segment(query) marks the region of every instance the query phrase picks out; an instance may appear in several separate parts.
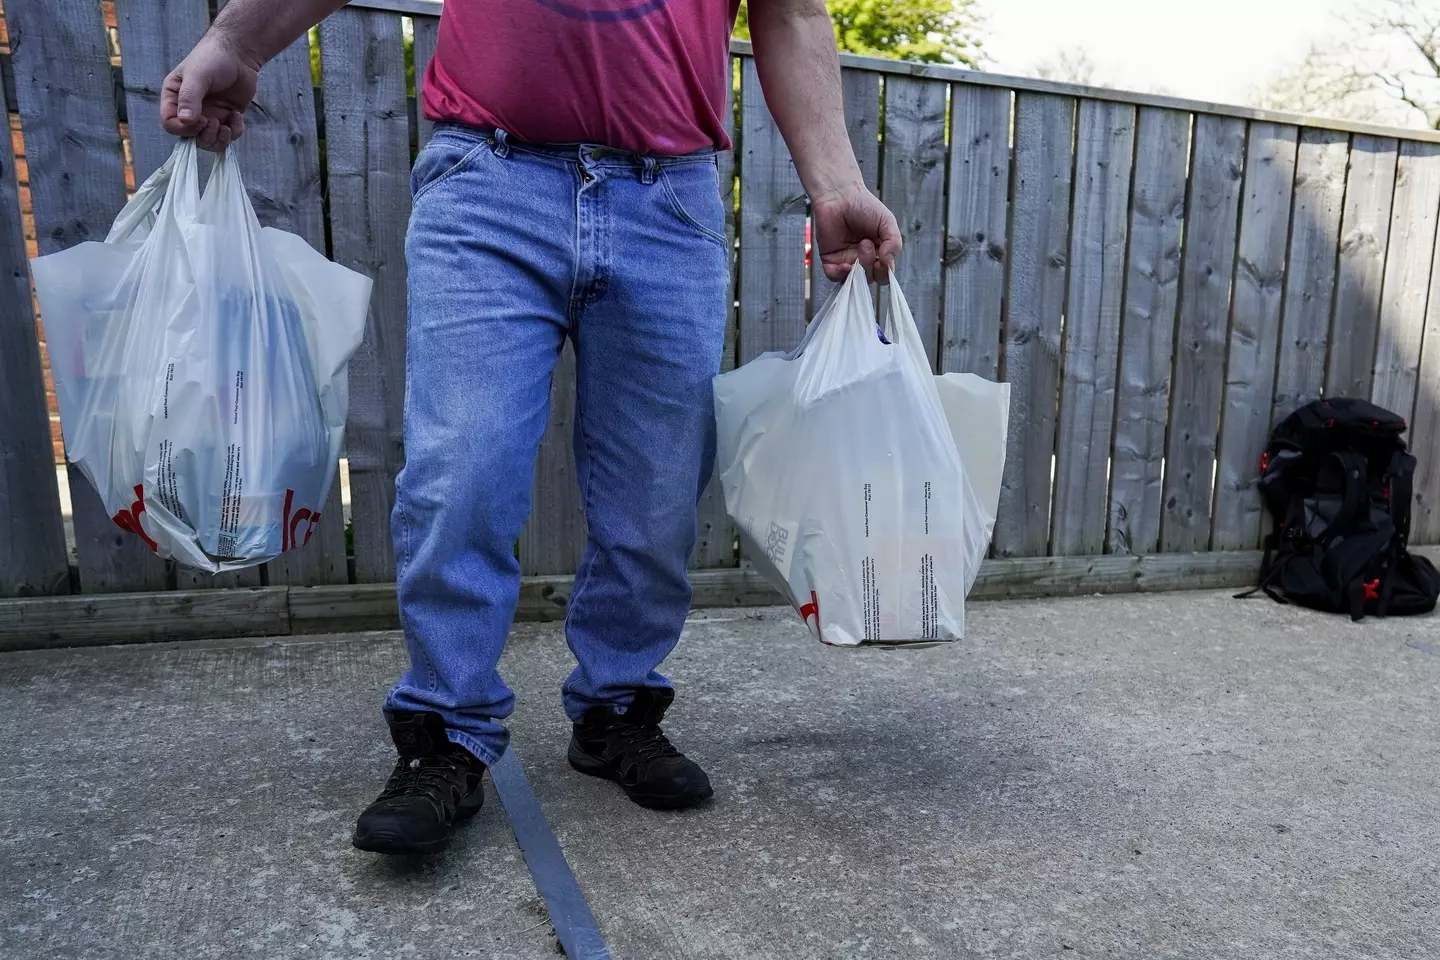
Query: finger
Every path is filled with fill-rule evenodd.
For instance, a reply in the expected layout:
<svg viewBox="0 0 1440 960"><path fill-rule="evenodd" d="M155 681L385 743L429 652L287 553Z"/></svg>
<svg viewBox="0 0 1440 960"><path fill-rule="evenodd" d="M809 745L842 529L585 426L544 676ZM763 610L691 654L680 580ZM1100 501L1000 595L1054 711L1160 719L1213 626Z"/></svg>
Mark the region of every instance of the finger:
<svg viewBox="0 0 1440 960"><path fill-rule="evenodd" d="M228 125L220 125L218 131L215 143L212 149L217 152L223 152L229 145L233 139L232 130Z"/></svg>
<svg viewBox="0 0 1440 960"><path fill-rule="evenodd" d="M889 216L881 223L879 250L877 256L889 269L893 270L896 258L901 252L903 248L903 239L898 225L893 216Z"/></svg>
<svg viewBox="0 0 1440 960"><path fill-rule="evenodd" d="M232 142L242 136L245 130L244 114L239 111L232 111L226 122L230 129Z"/></svg>
<svg viewBox="0 0 1440 960"><path fill-rule="evenodd" d="M197 125L195 119L183 120L179 117L179 96L182 83L182 72L178 68L168 75L162 85L160 111L162 126L168 133L178 136L194 135Z"/></svg>
<svg viewBox="0 0 1440 960"><path fill-rule="evenodd" d="M183 72L176 70L180 75L180 84L177 97L177 117L182 122L193 121L201 117L204 97L208 86L196 73L188 71Z"/></svg>
<svg viewBox="0 0 1440 960"><path fill-rule="evenodd" d="M849 274L856 260L856 250L852 247L839 251L833 251L822 255L822 265L824 273L830 281L838 283L843 282Z"/></svg>
<svg viewBox="0 0 1440 960"><path fill-rule="evenodd" d="M859 248L858 262L865 271L867 278L873 280L875 276L876 252L875 246L871 240L867 239L861 241Z"/></svg>
<svg viewBox="0 0 1440 960"><path fill-rule="evenodd" d="M212 117L207 117L202 120L202 125L196 135L197 144L200 148L208 150L213 148L220 126L217 120Z"/></svg>

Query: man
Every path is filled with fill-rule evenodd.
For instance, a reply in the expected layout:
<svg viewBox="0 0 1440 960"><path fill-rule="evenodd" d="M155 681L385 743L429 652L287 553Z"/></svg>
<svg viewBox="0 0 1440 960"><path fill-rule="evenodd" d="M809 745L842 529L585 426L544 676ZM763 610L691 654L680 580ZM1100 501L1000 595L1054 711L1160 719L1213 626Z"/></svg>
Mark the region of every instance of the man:
<svg viewBox="0 0 1440 960"><path fill-rule="evenodd" d="M353 842L361 849L398 854L438 851L482 802L482 774L504 751L513 697L496 671L518 598L519 570L513 548L527 515L535 458L547 420L550 377L566 337L575 345L578 386L575 449L588 533L565 628L578 666L563 687L563 704L575 726L568 757L575 770L615 781L638 804L656 808L688 807L713 795L706 773L669 744L659 725L674 693L657 668L678 641L692 598L686 567L696 536L696 502L712 471L712 383L722 355L730 268L714 151L730 147L725 134L728 42L739 0L448 0L424 85L423 110L438 125L412 171L413 208L406 243L409 283L405 449L392 520L400 607L411 665L384 705L399 760L382 794L359 818ZM811 200L824 270L838 281L857 260L868 270L889 268L902 243L894 217L864 186L845 131L835 40L823 0L750 0L754 53L766 97ZM219 150L240 135L262 65L339 6L343 0L230 0L204 38L164 83L161 112L166 130Z"/></svg>

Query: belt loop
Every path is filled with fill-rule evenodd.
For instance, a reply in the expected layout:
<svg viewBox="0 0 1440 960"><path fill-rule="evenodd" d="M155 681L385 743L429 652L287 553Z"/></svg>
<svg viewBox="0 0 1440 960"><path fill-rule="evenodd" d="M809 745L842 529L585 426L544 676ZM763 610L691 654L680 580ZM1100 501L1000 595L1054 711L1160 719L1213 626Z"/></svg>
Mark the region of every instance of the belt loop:
<svg viewBox="0 0 1440 960"><path fill-rule="evenodd" d="M502 129L496 127L492 140L494 144L494 152L497 157L503 158L507 157L510 151L507 133Z"/></svg>
<svg viewBox="0 0 1440 960"><path fill-rule="evenodd" d="M656 176L659 164L655 157L646 155L648 156L643 157L644 167L641 178L643 184L652 184L656 181Z"/></svg>

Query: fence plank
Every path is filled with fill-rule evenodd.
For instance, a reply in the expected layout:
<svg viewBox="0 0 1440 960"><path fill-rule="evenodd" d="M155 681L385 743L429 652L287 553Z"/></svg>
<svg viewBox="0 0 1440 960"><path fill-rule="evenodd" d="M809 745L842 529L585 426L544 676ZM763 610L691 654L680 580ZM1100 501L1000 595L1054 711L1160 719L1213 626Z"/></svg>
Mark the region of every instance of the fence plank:
<svg viewBox="0 0 1440 960"><path fill-rule="evenodd" d="M1077 119L1074 205L1069 252L1069 290L1064 333L1065 344L1056 461L1053 549L1055 554L1097 554L1103 552L1116 375L1128 229L1128 216L1136 115L1132 106L1083 99Z"/></svg>
<svg viewBox="0 0 1440 960"><path fill-rule="evenodd" d="M842 93L849 139L865 184L873 191L878 191L879 173L880 74L868 71L848 69L842 71ZM812 258L810 305L811 315L819 308L839 285L827 279L817 256Z"/></svg>
<svg viewBox="0 0 1440 960"><path fill-rule="evenodd" d="M708 568L735 566L737 559L735 529L726 512L722 487L717 472L713 472L710 481L699 502L697 512L697 544L691 560L691 567ZM717 155L718 177L725 212L727 247L732 253L727 291L727 322L725 344L721 360L721 373L733 369L735 365L736 341L738 334L735 304L735 290L737 259L733 256L736 226L735 201L736 152L733 148ZM727 89L726 131L734 143L739 135L734 128L734 90L731 84ZM876 131L872 124L870 129L872 138Z"/></svg>
<svg viewBox="0 0 1440 960"><path fill-rule="evenodd" d="M952 87L947 247L944 264L943 372L970 372L991 379L999 376L1000 333L1008 242L1008 198L1010 169L1011 92L959 84Z"/></svg>
<svg viewBox="0 0 1440 960"><path fill-rule="evenodd" d="M1372 401L1405 417L1411 417L1414 404L1430 272L1436 243L1437 206L1440 202L1440 145L1410 142L1402 143L1399 154L1371 394Z"/></svg>
<svg viewBox="0 0 1440 960"><path fill-rule="evenodd" d="M1329 333L1335 290L1336 265L1350 136L1333 131L1305 130L1301 135L1297 164L1285 299L1271 424L1303 405L1319 398L1323 394Z"/></svg>
<svg viewBox="0 0 1440 960"><path fill-rule="evenodd" d="M422 107L424 78L426 71L435 51L438 37L439 17L418 16L413 19L413 50L417 103L416 111L418 143L423 146L433 131L434 124L424 116Z"/></svg>
<svg viewBox="0 0 1440 960"><path fill-rule="evenodd" d="M1110 553L1141 554L1155 551L1159 539L1162 478L1173 336L1177 313L1191 119L1188 113L1145 107L1138 112L1135 169L1131 203L1130 244L1121 337L1108 535Z"/></svg>
<svg viewBox="0 0 1440 960"><path fill-rule="evenodd" d="M1214 475L1225 372L1227 338L1246 141L1246 123L1239 119L1198 116L1195 125L1178 326L1174 353L1160 548L1165 552L1193 552L1207 549L1210 541Z"/></svg>
<svg viewBox="0 0 1440 960"><path fill-rule="evenodd" d="M942 292L942 261L945 238L946 120L946 83L897 77L885 83L885 150L882 174L882 197L898 220L904 239L904 255L897 261L896 273L934 369L938 348Z"/></svg>
<svg viewBox="0 0 1440 960"><path fill-rule="evenodd" d="M404 235L410 205L408 178L410 156L404 52L399 16L343 8L321 25L331 235L335 260L374 278L374 290L365 339L349 365L351 387L347 437L357 582L381 582L394 578L394 562L389 527L396 475L403 462L404 343L407 305Z"/></svg>
<svg viewBox="0 0 1440 960"><path fill-rule="evenodd" d="M1382 288L1398 156L1398 142L1394 139L1356 135L1352 143L1341 229L1340 256L1333 324L1325 390L1326 395L1366 397L1370 394Z"/></svg>
<svg viewBox="0 0 1440 960"><path fill-rule="evenodd" d="M159 103L161 87L168 72L184 58L210 24L208 0L126 0L116 6L117 25L124 64L124 83L127 123L135 181L138 185L168 159L176 141L160 127Z"/></svg>
<svg viewBox="0 0 1440 960"><path fill-rule="evenodd" d="M1416 399L1411 421L1410 448L1417 461L1413 482L1412 527L1411 534L1414 542L1422 544L1440 543L1440 458L1440 257L1435 257L1430 281L1428 304Z"/></svg>
<svg viewBox="0 0 1440 960"><path fill-rule="evenodd" d="M103 240L113 219L126 201L123 159L103 21L98 4L84 0L7 0L5 5L38 244L42 254L53 253L86 240ZM96 491L77 469L70 468L70 487L82 590L92 593L166 588L166 564L147 549L139 538L123 532L112 522Z"/></svg>
<svg viewBox="0 0 1440 960"><path fill-rule="evenodd" d="M1256 486L1259 458L1267 442L1285 281L1291 205L1299 136L1298 128L1257 122L1251 126L1246 163L1245 197L1242 209L1225 390L1224 409L1218 453L1216 499L1212 547L1216 550L1246 550L1260 545L1263 509Z"/></svg>
<svg viewBox="0 0 1440 960"><path fill-rule="evenodd" d="M1011 265L1005 324L1005 377L1012 385L1010 433L995 534L995 549L1001 557L1042 555L1047 551L1050 529L1051 467L1054 452L1062 319L1066 287L1072 160L1071 144L1076 101L1064 97L1024 94L1017 97L1015 112L1015 177L1011 238Z"/></svg>
<svg viewBox="0 0 1440 960"><path fill-rule="evenodd" d="M33 311L12 142L7 129L4 143L0 145L0 410L7 412L0 424L0 532L0 598L69 593L69 567L38 344L38 333ZM4 77L0 75L0 104L6 101Z"/></svg>
<svg viewBox="0 0 1440 960"><path fill-rule="evenodd" d="M269 62L261 72L256 97L246 116L246 134L231 147L243 172L247 192L261 224L297 234L318 251L327 251L316 113L308 36L303 36ZM338 472L321 513L324 518L308 543L265 566L268 583L308 585L347 582L345 532ZM247 570L214 578L178 570L177 583L182 589L191 587L259 584L259 570Z"/></svg>
<svg viewBox="0 0 1440 960"><path fill-rule="evenodd" d="M806 322L806 279L804 263L804 239L807 209L805 193L783 140L764 101L753 59L747 57L742 64L742 156L740 252L740 359L742 363L770 350L790 350L800 341Z"/></svg>

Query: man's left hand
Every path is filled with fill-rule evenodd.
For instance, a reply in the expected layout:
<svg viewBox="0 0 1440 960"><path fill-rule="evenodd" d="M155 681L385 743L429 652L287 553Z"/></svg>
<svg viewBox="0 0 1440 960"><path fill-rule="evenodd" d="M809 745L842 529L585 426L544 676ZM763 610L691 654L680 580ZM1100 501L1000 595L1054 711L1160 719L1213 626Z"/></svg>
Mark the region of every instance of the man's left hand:
<svg viewBox="0 0 1440 960"><path fill-rule="evenodd" d="M842 282L857 259L869 278L885 283L904 242L895 217L887 207L862 184L857 182L845 188L819 193L811 198L815 234L814 241L826 276L833 281Z"/></svg>

